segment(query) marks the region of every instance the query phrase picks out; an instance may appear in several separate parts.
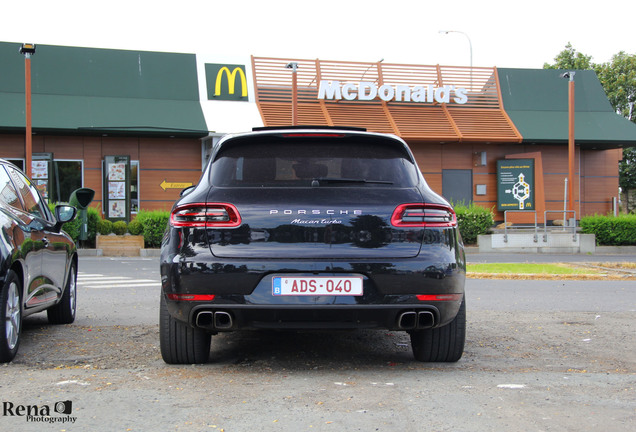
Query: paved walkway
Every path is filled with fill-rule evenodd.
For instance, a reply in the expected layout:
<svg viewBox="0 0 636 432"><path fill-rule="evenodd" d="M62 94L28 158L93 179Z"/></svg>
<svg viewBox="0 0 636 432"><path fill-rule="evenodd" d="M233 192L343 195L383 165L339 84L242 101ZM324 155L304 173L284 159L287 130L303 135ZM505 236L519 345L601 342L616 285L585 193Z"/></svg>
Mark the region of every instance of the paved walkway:
<svg viewBox="0 0 636 432"><path fill-rule="evenodd" d="M632 262L636 263L636 247L632 246L622 247L601 247L596 247L596 252L592 254L560 254L538 253L516 253L490 252L486 253L480 252L477 247L466 247L467 263L508 263L527 262L531 263L560 262Z"/></svg>

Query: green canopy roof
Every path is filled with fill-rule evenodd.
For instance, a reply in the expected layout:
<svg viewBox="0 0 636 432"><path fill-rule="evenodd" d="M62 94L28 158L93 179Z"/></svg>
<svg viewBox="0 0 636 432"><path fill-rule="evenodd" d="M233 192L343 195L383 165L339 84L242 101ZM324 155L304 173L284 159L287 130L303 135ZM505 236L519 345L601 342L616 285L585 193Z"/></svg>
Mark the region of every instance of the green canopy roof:
<svg viewBox="0 0 636 432"><path fill-rule="evenodd" d="M525 143L562 143L568 141L568 81L560 77L564 70L545 69L543 70L498 68L498 73L504 109L523 137ZM594 71L583 70L576 72L574 79L575 85L575 142L583 147L594 148L611 148L636 145L636 124L615 113Z"/></svg>
<svg viewBox="0 0 636 432"><path fill-rule="evenodd" d="M36 52L31 58L32 96L32 125L35 132L82 134L111 134L203 137L209 134L199 100L196 61L194 54L181 54L38 45ZM23 56L18 52L20 44L0 42L0 131L23 131L25 126L25 77Z"/></svg>

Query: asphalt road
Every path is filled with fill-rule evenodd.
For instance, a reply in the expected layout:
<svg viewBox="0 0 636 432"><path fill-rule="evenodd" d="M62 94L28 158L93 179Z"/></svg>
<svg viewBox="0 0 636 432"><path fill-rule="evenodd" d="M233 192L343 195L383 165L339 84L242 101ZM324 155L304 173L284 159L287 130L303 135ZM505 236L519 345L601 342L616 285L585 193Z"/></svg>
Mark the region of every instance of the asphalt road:
<svg viewBox="0 0 636 432"><path fill-rule="evenodd" d="M214 336L209 364L194 366L168 366L161 359L158 347L158 309L159 287L158 258L80 258L78 290L78 316L74 325L49 326L44 315L26 318L22 344L15 362L0 367L0 393L5 404L0 419L0 430L44 431L244 431L257 428L262 431L482 431L505 430L542 431L629 431L636 420L636 288L633 281L552 281L468 279L467 283L468 333L464 358L455 364L423 364L413 360L407 334L400 332L372 331L341 332L243 332ZM17 405L51 406L50 418L68 423L45 423L14 414ZM61 415L53 409L59 401L71 401L72 413ZM14 404L13 415L6 414L6 403Z"/></svg>

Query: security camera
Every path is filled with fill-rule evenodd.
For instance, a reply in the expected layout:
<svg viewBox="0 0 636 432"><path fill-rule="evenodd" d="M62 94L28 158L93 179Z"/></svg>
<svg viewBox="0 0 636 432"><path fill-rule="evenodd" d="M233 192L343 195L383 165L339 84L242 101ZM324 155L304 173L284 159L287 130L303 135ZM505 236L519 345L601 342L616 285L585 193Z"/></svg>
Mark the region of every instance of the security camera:
<svg viewBox="0 0 636 432"><path fill-rule="evenodd" d="M568 79L573 79L575 75L575 72L573 71L569 71L560 75L561 78Z"/></svg>
<svg viewBox="0 0 636 432"><path fill-rule="evenodd" d="M25 43L20 47L19 51L21 54L28 55L32 55L34 54L36 49L36 45L31 43Z"/></svg>
<svg viewBox="0 0 636 432"><path fill-rule="evenodd" d="M286 65L286 68L294 69L296 68L298 64L295 62L291 62Z"/></svg>

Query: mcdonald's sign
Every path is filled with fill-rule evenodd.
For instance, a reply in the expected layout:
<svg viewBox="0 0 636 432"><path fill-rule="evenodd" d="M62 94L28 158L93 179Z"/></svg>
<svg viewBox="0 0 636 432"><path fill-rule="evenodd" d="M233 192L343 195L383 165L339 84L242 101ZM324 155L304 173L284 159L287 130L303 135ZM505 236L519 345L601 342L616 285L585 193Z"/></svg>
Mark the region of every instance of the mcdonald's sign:
<svg viewBox="0 0 636 432"><path fill-rule="evenodd" d="M208 100L248 101L248 93L247 78L244 65L214 64L205 64Z"/></svg>

